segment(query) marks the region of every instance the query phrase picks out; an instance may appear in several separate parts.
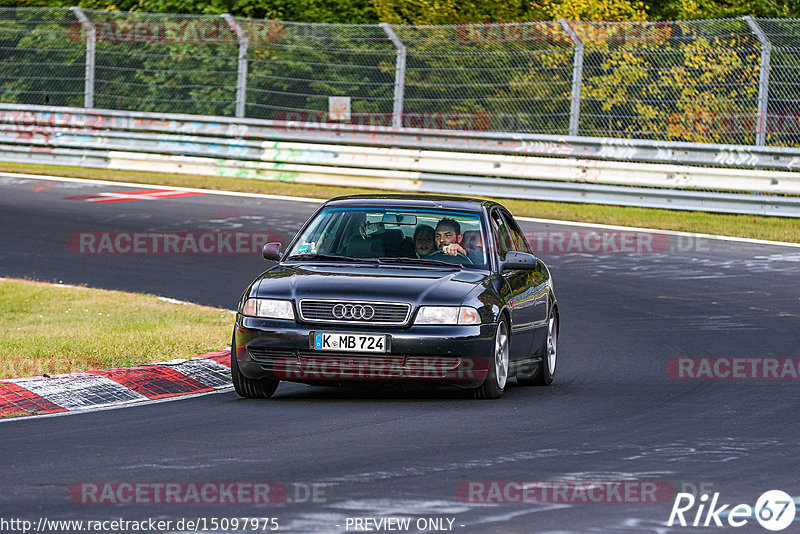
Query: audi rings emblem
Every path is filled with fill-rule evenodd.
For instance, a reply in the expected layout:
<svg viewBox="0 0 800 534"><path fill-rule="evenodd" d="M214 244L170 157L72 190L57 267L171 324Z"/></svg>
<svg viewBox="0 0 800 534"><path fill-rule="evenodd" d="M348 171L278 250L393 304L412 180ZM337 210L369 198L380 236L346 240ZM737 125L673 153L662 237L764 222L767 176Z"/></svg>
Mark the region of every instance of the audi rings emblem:
<svg viewBox="0 0 800 534"><path fill-rule="evenodd" d="M332 312L333 316L337 319L359 320L363 320L367 321L373 318L375 314L374 308L370 305L348 304L337 304L333 307Z"/></svg>

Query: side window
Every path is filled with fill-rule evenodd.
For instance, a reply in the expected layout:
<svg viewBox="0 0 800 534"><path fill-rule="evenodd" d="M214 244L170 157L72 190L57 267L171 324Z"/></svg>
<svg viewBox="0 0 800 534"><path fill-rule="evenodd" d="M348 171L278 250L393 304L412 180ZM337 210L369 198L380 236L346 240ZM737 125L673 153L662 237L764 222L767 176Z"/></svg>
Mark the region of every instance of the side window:
<svg viewBox="0 0 800 534"><path fill-rule="evenodd" d="M531 248L527 240L514 219L509 214L504 212L503 217L511 234L516 250L528 253L533 253Z"/></svg>
<svg viewBox="0 0 800 534"><path fill-rule="evenodd" d="M498 210L494 210L491 214L491 224L497 253L501 261L504 261L507 253L514 250L514 247L512 237L506 224Z"/></svg>

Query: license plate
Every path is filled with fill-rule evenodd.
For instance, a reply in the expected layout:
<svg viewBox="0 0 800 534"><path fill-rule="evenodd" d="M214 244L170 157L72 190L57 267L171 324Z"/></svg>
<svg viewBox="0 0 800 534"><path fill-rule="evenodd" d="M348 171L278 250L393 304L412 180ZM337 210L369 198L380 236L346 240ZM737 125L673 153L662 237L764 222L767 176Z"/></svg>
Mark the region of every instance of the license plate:
<svg viewBox="0 0 800 534"><path fill-rule="evenodd" d="M386 335L351 334L338 333L314 332L312 338L312 346L314 350L329 351L358 352L366 352L383 353L388 352L388 344Z"/></svg>

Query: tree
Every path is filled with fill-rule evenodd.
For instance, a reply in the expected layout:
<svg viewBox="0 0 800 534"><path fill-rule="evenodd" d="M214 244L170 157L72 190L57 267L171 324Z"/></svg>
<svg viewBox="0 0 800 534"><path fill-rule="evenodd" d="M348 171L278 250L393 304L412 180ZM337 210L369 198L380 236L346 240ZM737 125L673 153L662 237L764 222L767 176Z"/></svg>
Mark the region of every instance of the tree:
<svg viewBox="0 0 800 534"><path fill-rule="evenodd" d="M535 20L535 13L532 4L527 0L372 0L373 9L381 21L401 25L437 25L460 24L475 22Z"/></svg>
<svg viewBox="0 0 800 534"><path fill-rule="evenodd" d="M736 18L748 15L756 17L796 18L800 16L800 0L669 0L665 2L657 0L645 0L649 17L649 20L688 20L726 18Z"/></svg>
<svg viewBox="0 0 800 534"><path fill-rule="evenodd" d="M542 13L549 20L563 19L581 21L611 22L620 21L643 21L648 19L644 3L639 0L532 0L532 10L538 13Z"/></svg>

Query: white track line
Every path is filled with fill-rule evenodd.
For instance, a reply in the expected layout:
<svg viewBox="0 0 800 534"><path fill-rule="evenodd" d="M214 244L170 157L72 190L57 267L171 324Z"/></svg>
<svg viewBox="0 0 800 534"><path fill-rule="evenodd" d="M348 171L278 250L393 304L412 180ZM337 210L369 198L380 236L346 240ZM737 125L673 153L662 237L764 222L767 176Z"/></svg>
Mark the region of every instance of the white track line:
<svg viewBox="0 0 800 534"><path fill-rule="evenodd" d="M194 192L206 194L252 198L258 198L311 203L321 203L325 201L324 199L319 199L299 197L242 192L181 187L143 183L85 179L69 177L65 177L16 173L0 172L0 177L21 178L48 181L53 181L79 183L96 184L127 187L156 188L187 192Z"/></svg>
<svg viewBox="0 0 800 534"><path fill-rule="evenodd" d="M193 188L126 182L87 179L17 173L0 172L0 177L21 178L39 180L94 184L100 184L114 186L152 188L156 187L171 190L189 192L196 192L213 195L268 199L310 203L323 203L324 199L309 198L288 196ZM670 235L681 236L750 244L800 248L800 243L785 242L687 232L636 227L620 226L581 222L545 219L529 217L516 217L517 220L537 223L591 228L630 231L655 232Z"/></svg>
<svg viewBox="0 0 800 534"><path fill-rule="evenodd" d="M785 242L736 237L732 236L724 236L711 234L695 233L679 231L610 225L595 223L589 223L570 221L554 220L519 216L515 216L515 220L529 222L567 226L586 227L590 228L629 231L660 233L668 235L683 236L698 238L763 245L767 245L800 248L800 243Z"/></svg>

